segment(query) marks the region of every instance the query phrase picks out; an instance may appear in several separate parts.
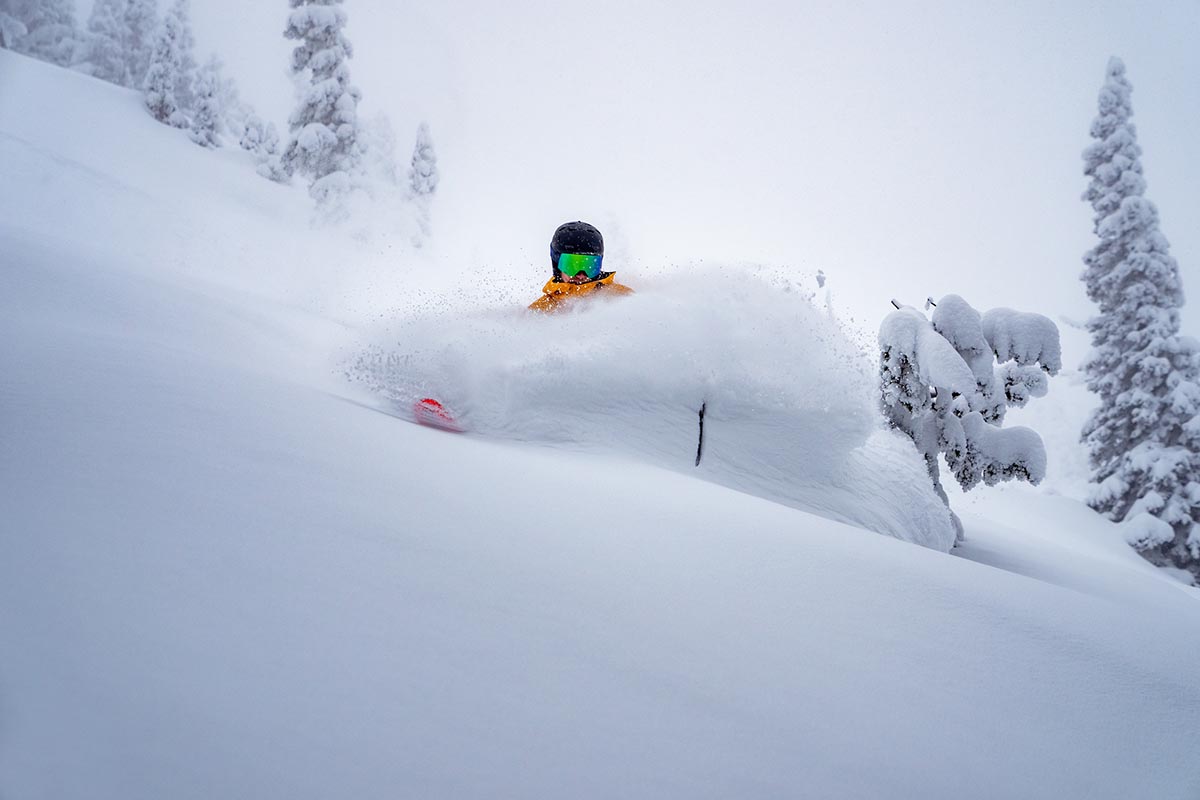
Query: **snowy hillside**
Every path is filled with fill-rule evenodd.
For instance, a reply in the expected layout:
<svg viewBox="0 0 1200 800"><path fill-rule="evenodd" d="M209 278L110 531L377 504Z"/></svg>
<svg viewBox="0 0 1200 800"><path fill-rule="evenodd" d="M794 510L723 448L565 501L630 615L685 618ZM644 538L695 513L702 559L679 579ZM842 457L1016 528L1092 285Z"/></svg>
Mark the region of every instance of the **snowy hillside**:
<svg viewBox="0 0 1200 800"><path fill-rule="evenodd" d="M308 231L306 197L258 178L240 152L203 150L144 114L134 93L0 50L0 420L0 791L6 798L421 797L1148 797L1192 800L1200 794L1194 747L1200 711L1200 604L1196 593L1143 563L1111 526L1074 501L1015 486L959 499L968 541L952 555L871 532L890 525L920 541L918 489L906 470L919 462L876 429L849 394L867 380L846 336L799 294L772 301L739 275L729 279L766 307L757 346L799 332L777 374L764 375L750 344L714 334L699 354L672 346L702 327L697 297L674 296L651 281L628 306L603 311L613 344L585 358L565 344L588 335L586 314L536 330L522 317L519 275L498 295L458 294L436 257L393 247L386 228L350 237ZM455 437L377 411L404 380L437 381L436 355L449 357L474 434ZM690 469L695 398L716 398L708 462ZM640 421L638 403L598 419L589 402L651 397L648 411L678 413L657 426ZM370 374L408 354L417 365L370 386L344 376ZM743 373L716 373L712 355L738 355ZM649 339L649 308L678 321ZM829 396L794 385L802 378L836 390Z"/></svg>

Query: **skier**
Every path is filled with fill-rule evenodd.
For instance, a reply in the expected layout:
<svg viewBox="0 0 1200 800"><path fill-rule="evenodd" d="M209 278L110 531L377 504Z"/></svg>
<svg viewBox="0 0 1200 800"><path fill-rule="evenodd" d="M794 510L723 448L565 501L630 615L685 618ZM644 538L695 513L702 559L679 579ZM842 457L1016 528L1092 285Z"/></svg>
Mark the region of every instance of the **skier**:
<svg viewBox="0 0 1200 800"><path fill-rule="evenodd" d="M613 296L633 294L631 287L614 282L614 272L601 272L604 248L602 235L596 227L581 221L573 221L559 226L553 235L550 248L553 277L543 288L543 295L530 305L529 309L537 312L550 313L560 311L582 298L600 295Z"/></svg>

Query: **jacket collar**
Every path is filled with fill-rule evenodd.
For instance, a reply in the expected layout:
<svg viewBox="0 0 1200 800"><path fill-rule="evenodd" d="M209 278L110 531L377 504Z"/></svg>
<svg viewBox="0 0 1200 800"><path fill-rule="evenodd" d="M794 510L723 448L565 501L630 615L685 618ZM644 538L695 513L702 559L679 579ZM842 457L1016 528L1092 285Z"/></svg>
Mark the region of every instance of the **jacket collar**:
<svg viewBox="0 0 1200 800"><path fill-rule="evenodd" d="M581 284L574 284L563 281L549 280L542 289L545 295L574 295L600 288L602 286L614 283L615 272L609 272L601 274L596 280Z"/></svg>

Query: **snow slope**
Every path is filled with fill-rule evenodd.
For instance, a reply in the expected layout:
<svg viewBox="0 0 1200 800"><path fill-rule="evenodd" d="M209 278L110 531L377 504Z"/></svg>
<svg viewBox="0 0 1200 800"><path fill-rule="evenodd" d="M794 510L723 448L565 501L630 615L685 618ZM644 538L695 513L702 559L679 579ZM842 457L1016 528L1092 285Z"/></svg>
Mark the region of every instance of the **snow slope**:
<svg viewBox="0 0 1200 800"><path fill-rule="evenodd" d="M417 797L1197 797L1200 781L1193 750L1200 710L1200 609L1194 591L1160 578L1074 502L1030 493L981 495L968 515L968 556L944 555L666 469L625 448L568 449L445 434L410 425L338 396L350 391L331 367L373 333L320 312L339 281L304 270L333 240L292 231L304 210L291 193L254 178L236 153L209 154L142 117L134 95L0 51L0 416L0 790L6 798ZM85 114L93 145L62 133ZM573 475L603 476L586 496L570 489ZM154 170L132 167L141 152Z"/></svg>

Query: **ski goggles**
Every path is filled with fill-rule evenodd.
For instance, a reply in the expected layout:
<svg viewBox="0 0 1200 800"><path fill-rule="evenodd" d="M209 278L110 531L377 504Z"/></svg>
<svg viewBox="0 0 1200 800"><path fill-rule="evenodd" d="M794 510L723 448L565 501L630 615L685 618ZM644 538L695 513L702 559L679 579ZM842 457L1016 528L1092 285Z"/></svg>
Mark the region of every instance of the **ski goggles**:
<svg viewBox="0 0 1200 800"><path fill-rule="evenodd" d="M603 255L561 253L558 257L557 269L565 276L574 277L581 273L585 274L591 281L599 277Z"/></svg>

